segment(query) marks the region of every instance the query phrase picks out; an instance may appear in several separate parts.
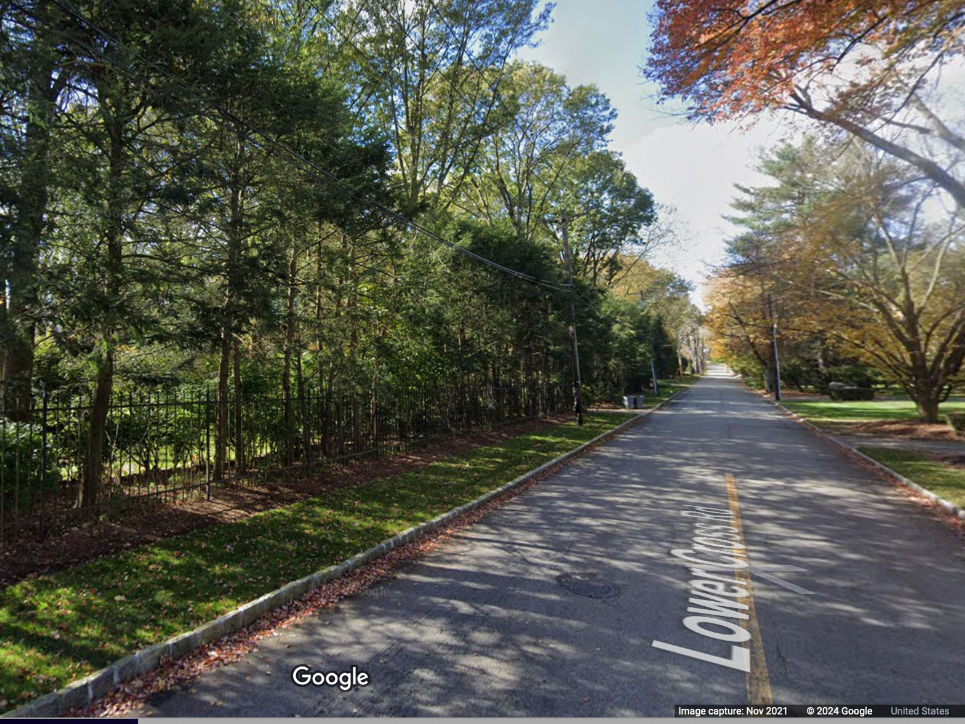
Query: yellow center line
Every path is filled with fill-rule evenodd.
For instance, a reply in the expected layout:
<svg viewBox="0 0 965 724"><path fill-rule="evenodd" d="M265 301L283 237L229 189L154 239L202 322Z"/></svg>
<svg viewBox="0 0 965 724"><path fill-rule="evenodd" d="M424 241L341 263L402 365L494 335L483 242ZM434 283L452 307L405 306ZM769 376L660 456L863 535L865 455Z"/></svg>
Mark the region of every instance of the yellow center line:
<svg viewBox="0 0 965 724"><path fill-rule="evenodd" d="M757 706L769 706L773 704L771 689L756 610L752 582L748 568L734 570L738 584L748 591L748 596L740 600L748 606L749 626L751 637L744 645L750 651L750 668L745 677L748 700L749 704ZM729 507L734 517L734 524L738 532L738 540L746 545L735 478L730 474L726 474ZM734 554L743 555L747 552L746 547L742 550L734 548Z"/></svg>

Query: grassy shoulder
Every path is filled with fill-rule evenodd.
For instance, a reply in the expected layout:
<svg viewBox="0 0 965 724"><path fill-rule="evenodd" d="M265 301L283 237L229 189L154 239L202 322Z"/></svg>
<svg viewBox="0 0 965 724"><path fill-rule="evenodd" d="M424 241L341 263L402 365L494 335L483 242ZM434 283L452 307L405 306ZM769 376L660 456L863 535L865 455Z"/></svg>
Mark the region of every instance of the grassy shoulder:
<svg viewBox="0 0 965 724"><path fill-rule="evenodd" d="M700 378L695 375L685 375L681 378L676 378L665 380L659 380L658 387L659 394L657 398L658 402L664 400L683 389L688 388Z"/></svg>
<svg viewBox="0 0 965 724"><path fill-rule="evenodd" d="M934 460L925 454L913 450L863 446L858 448L861 452L937 495L957 505L965 507L965 468Z"/></svg>
<svg viewBox="0 0 965 724"><path fill-rule="evenodd" d="M907 398L864 401L783 401L783 406L819 426L823 424L845 422L867 422L879 420L900 420L915 421L918 416L914 403ZM941 413L946 413L954 411L965 411L965 401L949 401L941 404Z"/></svg>
<svg viewBox="0 0 965 724"><path fill-rule="evenodd" d="M323 495L232 523L215 526L105 558L58 573L25 580L0 591L0 713L90 673L130 653L200 625L291 581L346 559L399 532L467 502L568 451L630 418L626 413L587 414L583 428L571 421L438 461L422 469L330 491Z"/></svg>

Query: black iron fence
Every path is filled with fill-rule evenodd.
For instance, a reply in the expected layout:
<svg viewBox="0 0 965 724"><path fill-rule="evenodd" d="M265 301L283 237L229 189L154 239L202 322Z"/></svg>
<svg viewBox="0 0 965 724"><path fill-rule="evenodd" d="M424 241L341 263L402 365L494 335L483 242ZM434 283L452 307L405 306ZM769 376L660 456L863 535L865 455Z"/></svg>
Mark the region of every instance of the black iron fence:
<svg viewBox="0 0 965 724"><path fill-rule="evenodd" d="M28 527L43 533L78 517L101 514L133 505L209 496L220 486L242 484L253 477L406 448L443 437L556 412L567 405L567 396L558 388L540 384L500 385L469 378L459 384L400 389L383 387L372 393L309 389L301 396L218 398L215 391L146 391L115 396L109 409L93 500L82 479L90 480L90 399L41 395L26 409L0 412L0 542Z"/></svg>

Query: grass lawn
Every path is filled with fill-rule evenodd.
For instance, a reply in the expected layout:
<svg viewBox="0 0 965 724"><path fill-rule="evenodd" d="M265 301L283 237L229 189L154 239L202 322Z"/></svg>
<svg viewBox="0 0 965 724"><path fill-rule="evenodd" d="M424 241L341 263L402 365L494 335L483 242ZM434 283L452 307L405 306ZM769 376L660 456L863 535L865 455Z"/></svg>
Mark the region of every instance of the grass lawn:
<svg viewBox="0 0 965 724"><path fill-rule="evenodd" d="M690 386L699 378L694 375L686 375L681 379L676 378L658 381L659 399L661 400L665 399L674 393Z"/></svg>
<svg viewBox="0 0 965 724"><path fill-rule="evenodd" d="M346 488L235 522L216 526L101 559L65 571L22 581L0 591L0 713L88 674L143 647L161 641L213 619L288 582L344 560L403 530L469 501L550 460L630 418L624 413L587 414L582 429L572 422L547 428L442 460L421 469Z"/></svg>
<svg viewBox="0 0 965 724"><path fill-rule="evenodd" d="M861 422L890 419L895 420L917 420L917 411L913 402L906 398L898 399L863 401L786 401L781 403L790 410L818 425L822 422ZM956 400L943 403L940 407L941 413L956 411L965 411L965 401Z"/></svg>
<svg viewBox="0 0 965 724"><path fill-rule="evenodd" d="M858 447L861 452L950 502L965 507L965 469L936 461L917 451L877 447Z"/></svg>

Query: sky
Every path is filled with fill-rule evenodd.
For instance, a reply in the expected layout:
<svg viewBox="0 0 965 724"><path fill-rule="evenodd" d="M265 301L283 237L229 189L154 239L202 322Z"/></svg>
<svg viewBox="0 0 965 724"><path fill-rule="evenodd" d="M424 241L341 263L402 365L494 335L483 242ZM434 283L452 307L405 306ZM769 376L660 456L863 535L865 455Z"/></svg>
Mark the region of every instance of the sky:
<svg viewBox="0 0 965 724"><path fill-rule="evenodd" d="M541 35L541 46L521 52L519 57L546 65L567 77L569 85L594 84L608 97L618 113L610 149L619 152L641 185L652 192L657 203L675 205L687 231L684 245L652 254L651 262L670 268L698 286L694 301L702 305L699 285L711 265L721 262L725 240L735 232L721 216L730 212L728 203L735 195L734 184L762 185L765 178L753 170L758 158L758 149L772 147L791 132L788 118L777 116L760 120L751 129L740 129L731 124L696 124L662 111L652 99L653 89L646 86L638 68L644 63L651 30L647 17L653 4L650 0L556 0L552 26Z"/></svg>

